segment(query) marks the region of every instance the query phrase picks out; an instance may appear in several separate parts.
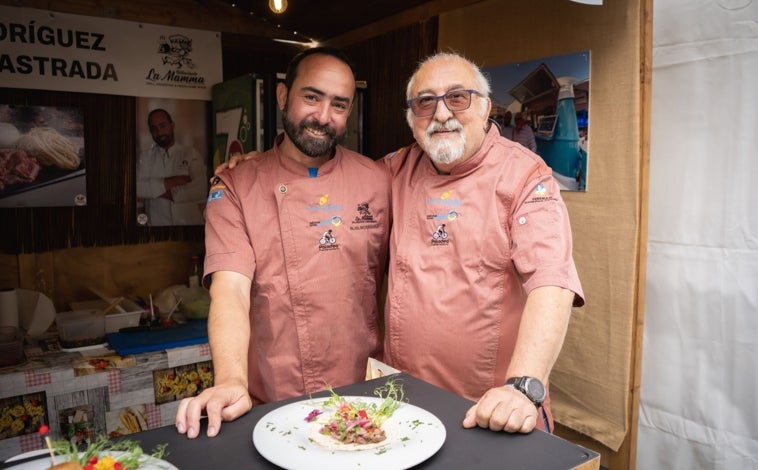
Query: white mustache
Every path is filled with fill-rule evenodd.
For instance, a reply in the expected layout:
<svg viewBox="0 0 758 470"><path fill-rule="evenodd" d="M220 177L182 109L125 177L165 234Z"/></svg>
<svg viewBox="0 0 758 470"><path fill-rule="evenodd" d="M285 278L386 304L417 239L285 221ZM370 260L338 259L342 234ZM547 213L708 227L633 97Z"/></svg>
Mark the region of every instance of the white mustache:
<svg viewBox="0 0 758 470"><path fill-rule="evenodd" d="M441 123L437 121L433 121L429 126L426 131L427 135L431 136L434 133L438 131L461 131L463 127L461 123L455 119L451 118L445 122Z"/></svg>

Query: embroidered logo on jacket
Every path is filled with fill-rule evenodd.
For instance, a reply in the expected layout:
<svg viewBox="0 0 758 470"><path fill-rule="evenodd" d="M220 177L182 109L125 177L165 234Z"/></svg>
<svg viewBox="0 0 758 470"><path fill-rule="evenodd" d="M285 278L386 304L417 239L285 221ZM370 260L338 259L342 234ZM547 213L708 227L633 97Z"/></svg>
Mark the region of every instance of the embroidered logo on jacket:
<svg viewBox="0 0 758 470"><path fill-rule="evenodd" d="M319 251L335 250L339 248L337 241L332 229L328 229L328 230L324 232L319 241Z"/></svg>
<svg viewBox="0 0 758 470"><path fill-rule="evenodd" d="M449 243L448 238L448 234L446 230L446 224L440 224L437 228L432 234L432 239L431 241L432 245L445 245Z"/></svg>
<svg viewBox="0 0 758 470"><path fill-rule="evenodd" d="M376 229L381 225L376 220L370 209L370 205L369 202L360 202L356 208L356 214L351 224L350 230Z"/></svg>
<svg viewBox="0 0 758 470"><path fill-rule="evenodd" d="M216 200L220 200L223 196L224 190L226 187L223 183L219 182L222 181L216 177L209 191L209 195L207 201L209 203Z"/></svg>
<svg viewBox="0 0 758 470"><path fill-rule="evenodd" d="M328 193L318 197L318 202L315 204L308 205L307 208L308 211L331 211L338 212L343 210L342 206L338 204L329 204L329 197Z"/></svg>
<svg viewBox="0 0 758 470"><path fill-rule="evenodd" d="M532 196L529 200L525 201L525 204L537 203L541 202L556 201L557 199L549 193L547 187L540 183L535 186L533 190Z"/></svg>
<svg viewBox="0 0 758 470"><path fill-rule="evenodd" d="M438 198L427 198L427 204L441 206L448 210L444 212L433 213L426 216L427 220L436 221L437 223L436 227L432 233L430 241L432 246L447 245L450 243L449 224L455 221L459 218L460 214L458 210L464 203L461 199L453 198L453 189L444 191Z"/></svg>

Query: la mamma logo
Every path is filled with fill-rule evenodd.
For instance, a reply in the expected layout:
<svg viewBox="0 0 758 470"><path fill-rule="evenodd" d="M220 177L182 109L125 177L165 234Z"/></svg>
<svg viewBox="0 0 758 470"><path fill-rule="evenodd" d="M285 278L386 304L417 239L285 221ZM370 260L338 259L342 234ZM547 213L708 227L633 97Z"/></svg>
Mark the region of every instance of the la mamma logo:
<svg viewBox="0 0 758 470"><path fill-rule="evenodd" d="M145 78L151 85L166 86L196 88L205 88L205 77L194 71L197 67L190 56L192 51L192 39L182 34L175 34L167 36L160 35L157 51L160 57L162 67L159 71L155 67L150 69Z"/></svg>

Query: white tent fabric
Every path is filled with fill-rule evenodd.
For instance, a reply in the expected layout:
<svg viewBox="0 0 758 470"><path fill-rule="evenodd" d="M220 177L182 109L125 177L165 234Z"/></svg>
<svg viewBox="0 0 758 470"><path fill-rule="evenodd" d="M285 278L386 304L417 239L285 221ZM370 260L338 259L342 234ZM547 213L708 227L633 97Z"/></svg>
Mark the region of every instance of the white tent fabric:
<svg viewBox="0 0 758 470"><path fill-rule="evenodd" d="M637 469L758 469L758 253L758 22L758 0L655 0L654 10L652 119L645 317Z"/></svg>

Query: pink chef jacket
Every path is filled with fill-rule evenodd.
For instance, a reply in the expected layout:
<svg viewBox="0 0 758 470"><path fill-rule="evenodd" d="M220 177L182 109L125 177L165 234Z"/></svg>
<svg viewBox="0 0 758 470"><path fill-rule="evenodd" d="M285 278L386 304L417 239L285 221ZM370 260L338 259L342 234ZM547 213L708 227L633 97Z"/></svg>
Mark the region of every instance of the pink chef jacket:
<svg viewBox="0 0 758 470"><path fill-rule="evenodd" d="M251 343L249 351L249 391L255 403L274 401L360 381L364 379L367 358L381 352L377 310L377 295L384 277L389 226L389 176L384 165L339 146L334 158L318 168L318 177L309 177L309 169L279 153L280 135L274 148L220 176L220 182L212 186L207 203L205 285L210 283L209 274L219 270L235 271L252 279L251 324Z"/></svg>
<svg viewBox="0 0 758 470"><path fill-rule="evenodd" d="M439 174L417 143L384 158L391 171L393 191L393 228L391 234L389 288L385 311L386 333L384 345L385 360L392 366L472 400L477 400L491 387L504 385L507 367L512 355L527 294L536 287L549 285L567 288L575 293L575 306L583 305L583 294L572 256L572 240L568 214L551 171L540 157L521 146L500 136L496 127L492 125L480 150L448 175Z"/></svg>

